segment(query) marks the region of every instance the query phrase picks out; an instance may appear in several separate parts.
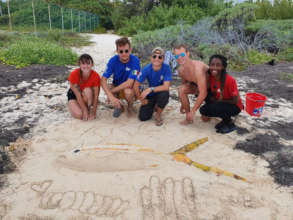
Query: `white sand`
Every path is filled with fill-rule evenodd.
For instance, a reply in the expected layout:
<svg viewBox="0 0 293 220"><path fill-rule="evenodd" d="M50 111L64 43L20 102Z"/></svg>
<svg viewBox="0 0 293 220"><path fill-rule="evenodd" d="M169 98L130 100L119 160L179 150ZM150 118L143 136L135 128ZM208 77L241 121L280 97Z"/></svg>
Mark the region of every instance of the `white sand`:
<svg viewBox="0 0 293 220"><path fill-rule="evenodd" d="M140 123L136 117L128 118L123 114L117 119L112 118L112 110L104 106L99 106L97 120L90 122L83 122L69 118L68 112L59 114L57 119L49 121L50 114L44 116L40 123L35 130L31 145L24 161L19 164L19 170L9 175L10 187L2 190L0 200L0 218L11 220L20 219L85 219L118 220L122 219L137 220L161 219L165 220L224 219L233 219L245 220L252 219L293 220L293 207L292 188L279 187L268 173L267 162L255 156L233 149L237 140L242 139L234 133L227 135L216 134L214 126L218 122L214 119L209 123L202 123L198 114L193 125L185 126L180 126L179 122L185 117L179 114L179 103L171 99L163 116L165 124L161 127L155 126L153 120ZM188 143L207 136L209 141L188 154L191 159L197 162L235 173L246 178L246 182L222 175L218 176L211 172L204 172L198 168L174 161L169 153ZM118 37L114 35L97 35L94 39L98 41L98 45L76 50L80 53L87 52L94 56L97 70L102 73L108 58L113 55L115 49L114 40ZM243 112L236 122L249 128L249 117ZM105 101L105 96L102 92L100 100ZM172 88L172 93L176 92L176 88ZM146 153L140 149L149 149ZM287 105L289 112L291 107Z"/></svg>

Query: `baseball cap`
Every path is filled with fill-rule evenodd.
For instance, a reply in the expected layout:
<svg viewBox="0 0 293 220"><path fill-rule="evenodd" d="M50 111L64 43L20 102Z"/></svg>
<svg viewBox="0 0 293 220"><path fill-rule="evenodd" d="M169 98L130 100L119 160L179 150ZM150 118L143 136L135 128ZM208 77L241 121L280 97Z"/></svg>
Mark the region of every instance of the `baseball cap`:
<svg viewBox="0 0 293 220"><path fill-rule="evenodd" d="M157 47L152 50L152 54L156 52L160 52L160 55L164 55L165 53L165 52L161 47Z"/></svg>

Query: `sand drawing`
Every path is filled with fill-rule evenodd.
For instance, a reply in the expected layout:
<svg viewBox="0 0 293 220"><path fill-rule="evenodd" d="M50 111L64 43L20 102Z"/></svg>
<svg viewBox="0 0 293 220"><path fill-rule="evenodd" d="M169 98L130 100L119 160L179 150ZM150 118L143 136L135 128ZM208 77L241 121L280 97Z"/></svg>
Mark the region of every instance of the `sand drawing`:
<svg viewBox="0 0 293 220"><path fill-rule="evenodd" d="M143 220L198 220L196 205L196 194L194 188L193 183L191 179L187 177L184 178L180 181L175 181L172 177L166 178L161 184L159 177L155 176L151 176L149 180L149 185L145 186L140 189L140 203L142 210Z"/></svg>
<svg viewBox="0 0 293 220"><path fill-rule="evenodd" d="M102 216L114 218L123 216L125 211L129 208L129 201L124 200L120 199L122 198L103 195L90 191L85 192L81 191L52 192L48 192L49 187L53 184L53 180L47 180L40 182L35 182L31 184L31 189L36 192L41 197L39 205L40 209L57 209L63 211L69 210L73 210L77 211L81 214L92 215L98 216L98 217Z"/></svg>
<svg viewBox="0 0 293 220"><path fill-rule="evenodd" d="M223 175L228 176L239 180L246 181L246 179L238 175L218 168L213 166L209 166L193 161L186 155L195 149L200 145L208 141L207 136L182 147L172 152L168 153L161 152L135 144L104 144L104 146L96 146L84 148L78 148L70 152L60 155L56 160L56 162L64 167L74 170L84 172L102 172L125 171L141 170L153 168L166 165L172 159L178 162L182 162L190 166L193 166L207 172L215 172L218 176Z"/></svg>
<svg viewBox="0 0 293 220"><path fill-rule="evenodd" d="M4 219L5 215L6 216L8 209L8 205L4 204L1 204L0 202L0 220Z"/></svg>
<svg viewBox="0 0 293 220"><path fill-rule="evenodd" d="M54 220L54 218L52 217L46 216L42 217L34 214L27 214L26 216L18 217L19 220Z"/></svg>

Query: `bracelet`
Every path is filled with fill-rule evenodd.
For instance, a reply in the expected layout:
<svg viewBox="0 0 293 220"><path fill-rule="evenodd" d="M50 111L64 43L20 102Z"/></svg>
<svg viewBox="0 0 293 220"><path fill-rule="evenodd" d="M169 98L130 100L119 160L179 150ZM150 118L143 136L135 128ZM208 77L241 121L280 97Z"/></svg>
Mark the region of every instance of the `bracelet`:
<svg viewBox="0 0 293 220"><path fill-rule="evenodd" d="M151 87L152 92L154 92L155 88L156 87Z"/></svg>

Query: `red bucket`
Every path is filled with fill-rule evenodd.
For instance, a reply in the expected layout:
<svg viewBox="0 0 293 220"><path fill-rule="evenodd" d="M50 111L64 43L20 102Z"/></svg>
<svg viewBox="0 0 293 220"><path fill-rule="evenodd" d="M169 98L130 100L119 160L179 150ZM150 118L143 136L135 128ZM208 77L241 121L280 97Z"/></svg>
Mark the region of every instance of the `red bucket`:
<svg viewBox="0 0 293 220"><path fill-rule="evenodd" d="M252 116L256 116L258 117L262 114L266 99L266 96L263 95L258 93L247 93L246 96L246 112Z"/></svg>

